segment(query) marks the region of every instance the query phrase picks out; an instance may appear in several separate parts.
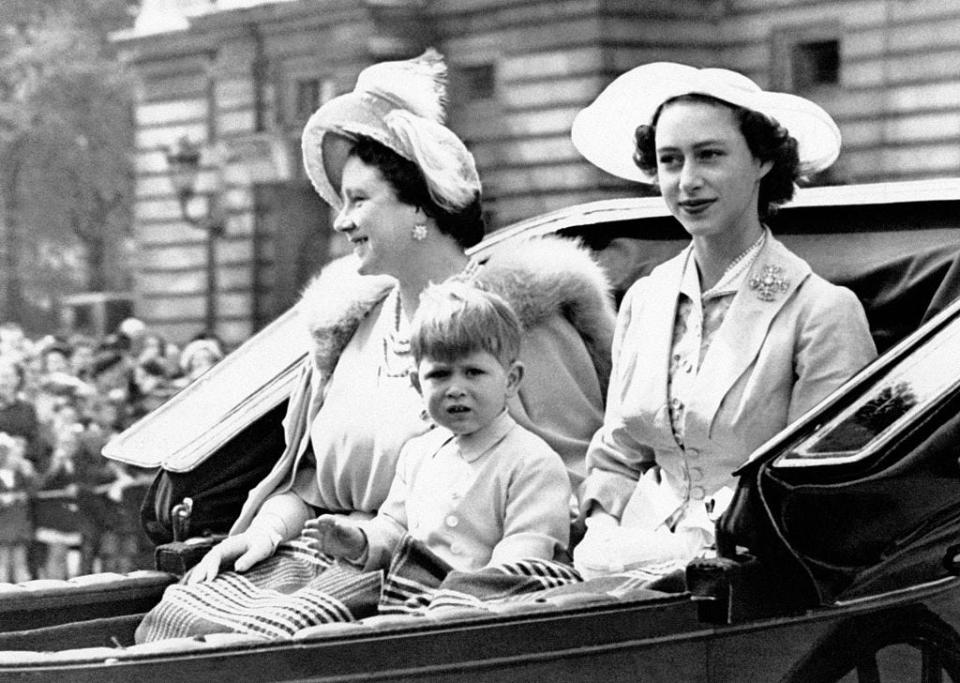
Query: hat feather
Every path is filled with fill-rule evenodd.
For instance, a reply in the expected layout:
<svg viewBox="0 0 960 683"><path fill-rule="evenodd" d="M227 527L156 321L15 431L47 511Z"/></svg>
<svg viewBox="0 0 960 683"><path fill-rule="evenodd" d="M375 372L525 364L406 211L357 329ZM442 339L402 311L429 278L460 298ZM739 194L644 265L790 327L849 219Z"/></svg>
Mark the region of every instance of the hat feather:
<svg viewBox="0 0 960 683"><path fill-rule="evenodd" d="M447 68L442 55L433 48L428 48L422 55L410 60L384 62L372 65L363 70L358 77L355 90L369 92L379 96L417 115L439 123L444 123L447 100Z"/></svg>
<svg viewBox="0 0 960 683"><path fill-rule="evenodd" d="M453 133L443 125L398 108L385 116L384 123L399 142L407 157L416 163L424 175L431 196L438 205L449 211L459 211L471 204L480 194L480 181L473 156Z"/></svg>

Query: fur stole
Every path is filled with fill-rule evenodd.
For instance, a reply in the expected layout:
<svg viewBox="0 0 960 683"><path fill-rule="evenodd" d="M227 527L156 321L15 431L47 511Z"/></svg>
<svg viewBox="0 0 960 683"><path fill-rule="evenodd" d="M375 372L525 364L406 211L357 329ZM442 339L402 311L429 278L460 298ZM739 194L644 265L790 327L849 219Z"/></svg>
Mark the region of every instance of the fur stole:
<svg viewBox="0 0 960 683"><path fill-rule="evenodd" d="M611 349L616 317L611 290L606 276L585 247L570 239L553 236L546 236L519 241L496 251L486 260L476 279L505 298L513 307L525 329L532 329L557 313L563 316L577 331L585 343L605 394L611 367Z"/></svg>
<svg viewBox="0 0 960 683"><path fill-rule="evenodd" d="M356 257L349 255L330 263L307 284L298 306L298 313L304 321L312 343L312 356L316 368L324 378L328 377L335 366L340 354L354 334L360 323L378 303L382 301L396 284L396 280L388 276L364 276L357 273L358 263Z"/></svg>
<svg viewBox="0 0 960 683"><path fill-rule="evenodd" d="M584 340L604 389L610 373L610 358L615 316L609 284L603 272L586 249L572 240L551 235L516 242L487 256L476 278L511 303L526 330L532 328L558 313L570 322ZM356 258L347 256L328 265L306 288L298 307L312 339L314 363L323 377L328 377L343 349L365 316L381 301L397 283L393 278L386 276L361 276L356 271Z"/></svg>

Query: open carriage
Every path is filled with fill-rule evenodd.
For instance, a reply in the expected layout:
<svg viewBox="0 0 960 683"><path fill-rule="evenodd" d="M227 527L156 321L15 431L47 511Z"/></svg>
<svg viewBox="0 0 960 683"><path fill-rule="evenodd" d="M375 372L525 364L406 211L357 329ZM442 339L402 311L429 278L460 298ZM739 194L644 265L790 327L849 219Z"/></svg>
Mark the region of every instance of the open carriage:
<svg viewBox="0 0 960 683"><path fill-rule="evenodd" d="M718 523L718 558L693 561L687 568L685 585L615 585L600 578L522 602L504 603L485 610L453 610L434 617L374 617L356 622L309 627L286 641L227 634L133 645L133 629L179 571L202 554L208 542L184 539L225 532L249 489L268 470L281 445L280 418L307 342L292 311L283 315L197 382L111 443L107 456L129 463L163 467L144 508L144 530L159 542L157 561L167 570L84 576L67 582L0 586L0 678L16 680L454 680L793 680L960 680L960 307L960 180L951 180L807 189L770 221L776 235L824 277L851 288L864 302L881 357L756 452L742 468L736 498ZM552 233L582 239L609 270L619 291L682 248L688 239L657 199L625 199L581 205L523 222L492 234L476 250L478 254L509 247L516 240Z"/></svg>

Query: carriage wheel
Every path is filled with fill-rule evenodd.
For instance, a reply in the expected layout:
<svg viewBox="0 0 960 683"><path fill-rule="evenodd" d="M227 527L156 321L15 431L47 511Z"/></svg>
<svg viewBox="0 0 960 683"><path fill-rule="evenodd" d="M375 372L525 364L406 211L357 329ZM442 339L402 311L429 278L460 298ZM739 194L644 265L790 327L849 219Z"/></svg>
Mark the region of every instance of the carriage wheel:
<svg viewBox="0 0 960 683"><path fill-rule="evenodd" d="M960 635L948 624L924 606L918 605L855 618L842 622L793 669L787 680L796 683L827 683L841 680L862 683L878 683L889 680L914 680L924 683L941 683L946 680L960 683ZM894 647L898 654L885 661L883 656L886 649L889 655ZM905 674L902 664L920 662ZM914 657L903 657L902 648L914 651ZM894 666L880 666L886 663Z"/></svg>

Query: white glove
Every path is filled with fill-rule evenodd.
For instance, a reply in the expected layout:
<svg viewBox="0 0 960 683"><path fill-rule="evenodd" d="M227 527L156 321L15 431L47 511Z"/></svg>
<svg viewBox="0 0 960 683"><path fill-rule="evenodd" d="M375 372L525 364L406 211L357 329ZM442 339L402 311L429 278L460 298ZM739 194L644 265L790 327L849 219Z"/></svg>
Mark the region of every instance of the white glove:
<svg viewBox="0 0 960 683"><path fill-rule="evenodd" d="M654 531L644 530L633 527L623 527L602 523L598 525L589 525L583 539L573 551L574 566L585 579L622 572L632 569L646 569L652 572L658 572L658 568L665 572L692 559L704 546L707 539L699 528L687 528L672 532L664 528Z"/></svg>
<svg viewBox="0 0 960 683"><path fill-rule="evenodd" d="M259 562L273 555L281 539L281 535L275 530L263 528L251 528L244 532L227 538L215 546L202 558L200 562L185 575L184 580L189 585L211 580L217 576L222 568L227 567L231 561L234 561L232 569L238 572L245 572Z"/></svg>

